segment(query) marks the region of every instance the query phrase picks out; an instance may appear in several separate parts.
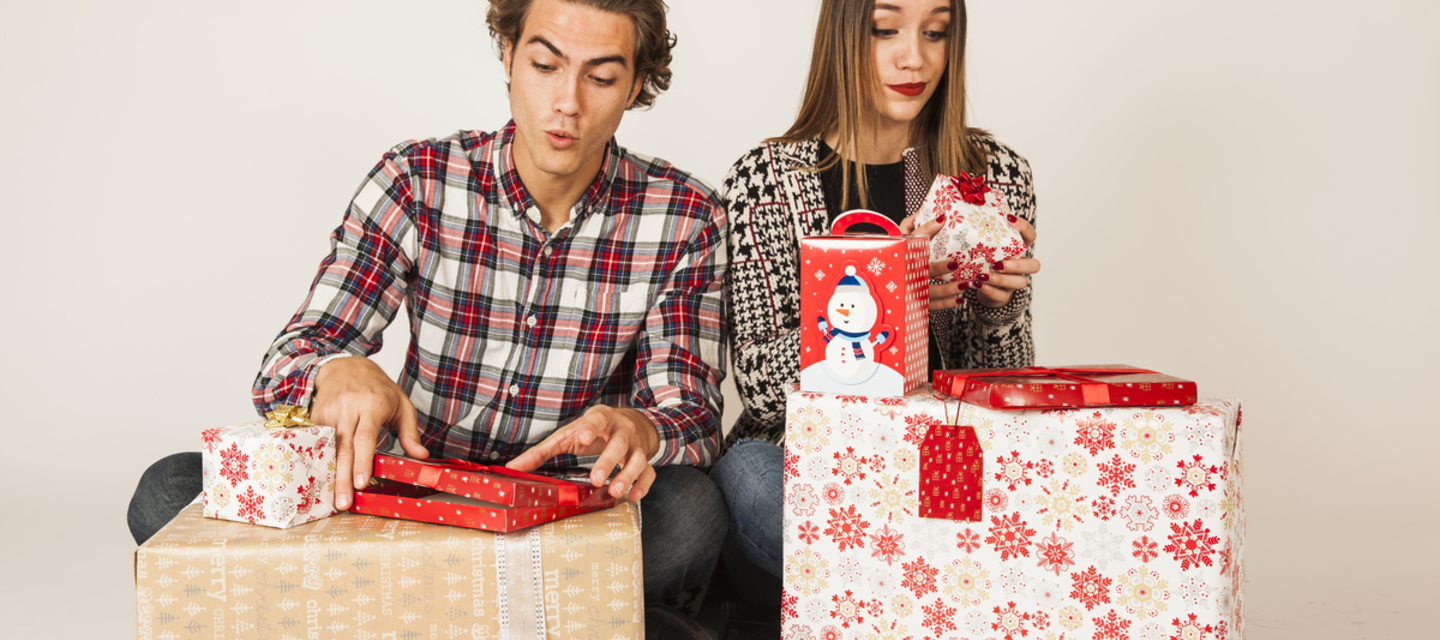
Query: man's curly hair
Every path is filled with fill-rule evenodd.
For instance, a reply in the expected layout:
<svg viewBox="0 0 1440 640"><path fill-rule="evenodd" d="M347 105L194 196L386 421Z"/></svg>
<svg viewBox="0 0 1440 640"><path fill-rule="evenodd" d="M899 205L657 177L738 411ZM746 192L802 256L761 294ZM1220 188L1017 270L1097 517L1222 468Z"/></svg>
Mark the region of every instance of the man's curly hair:
<svg viewBox="0 0 1440 640"><path fill-rule="evenodd" d="M630 16L636 27L636 50L634 56L634 72L643 75L643 86L630 108L647 108L652 106L657 96L669 88L671 79L672 50L678 39L667 30L666 17L667 8L663 0L561 0L568 3L591 7L602 11ZM503 59L504 51L517 43L522 33L526 16L533 0L491 0L485 21L499 53Z"/></svg>

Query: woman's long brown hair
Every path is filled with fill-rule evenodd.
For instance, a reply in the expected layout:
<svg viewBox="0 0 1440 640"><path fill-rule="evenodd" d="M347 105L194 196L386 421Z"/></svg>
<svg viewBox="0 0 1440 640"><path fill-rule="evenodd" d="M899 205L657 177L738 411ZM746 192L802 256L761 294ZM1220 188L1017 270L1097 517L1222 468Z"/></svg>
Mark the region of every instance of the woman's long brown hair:
<svg viewBox="0 0 1440 640"><path fill-rule="evenodd" d="M820 10L809 72L800 110L793 125L781 136L767 140L771 142L802 142L822 136L833 127L840 131L835 154L806 169L819 172L835 165L842 157L857 158L865 119L876 114L880 91L872 47L872 22L876 0L824 0ZM951 0L952 17L947 38L947 62L945 71L929 101L911 124L910 143L919 155L922 170L931 176L938 174L955 175L961 172L984 175L987 157L969 135L973 130L967 127L964 58L967 24L965 0ZM850 163L842 163L842 207L848 208L850 197ZM866 202L867 187L864 170L855 177L859 202Z"/></svg>

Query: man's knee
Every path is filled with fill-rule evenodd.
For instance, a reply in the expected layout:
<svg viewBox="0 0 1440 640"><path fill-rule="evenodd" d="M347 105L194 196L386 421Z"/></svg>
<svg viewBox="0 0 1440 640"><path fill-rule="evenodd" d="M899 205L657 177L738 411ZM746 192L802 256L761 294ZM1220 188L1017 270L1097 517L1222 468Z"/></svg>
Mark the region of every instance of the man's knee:
<svg viewBox="0 0 1440 640"><path fill-rule="evenodd" d="M657 477L649 493L641 502L643 523L642 540L645 556L645 581L647 597L668 597L696 585L712 570L719 555L729 524L728 512L723 497L711 479L703 472L692 467L672 466L656 468Z"/></svg>
<svg viewBox="0 0 1440 640"><path fill-rule="evenodd" d="M172 519L199 494L203 487L201 454L197 452L185 452L171 455L161 459L153 464L143 473L130 503L127 517L129 528L137 544L142 544Z"/></svg>

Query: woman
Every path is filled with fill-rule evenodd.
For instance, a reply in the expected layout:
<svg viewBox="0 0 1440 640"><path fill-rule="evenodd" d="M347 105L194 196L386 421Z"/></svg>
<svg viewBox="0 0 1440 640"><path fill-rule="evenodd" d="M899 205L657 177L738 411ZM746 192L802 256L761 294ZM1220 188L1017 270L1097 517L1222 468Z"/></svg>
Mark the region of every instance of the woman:
<svg viewBox="0 0 1440 640"><path fill-rule="evenodd" d="M730 219L729 309L738 386L745 409L725 445L733 445L713 472L733 514L724 557L733 582L758 603L779 604L782 563L781 520L785 384L799 380L800 275L796 259L799 238L827 234L832 220L846 209L874 209L901 223L902 230L929 235L940 229L936 222L916 230L910 222L936 175L984 175L988 186L1000 193L1013 213L1011 220L1029 246L1034 244L1034 199L1028 162L984 132L966 127L964 65L966 14L963 0L825 0L822 4L806 89L799 115L789 131L748 152L736 162L723 185ZM931 284L931 368L987 368L1025 366L1033 363L1029 278L1041 265L1028 254L1002 262L972 281ZM942 278L956 267L943 261L931 264L931 278Z"/></svg>

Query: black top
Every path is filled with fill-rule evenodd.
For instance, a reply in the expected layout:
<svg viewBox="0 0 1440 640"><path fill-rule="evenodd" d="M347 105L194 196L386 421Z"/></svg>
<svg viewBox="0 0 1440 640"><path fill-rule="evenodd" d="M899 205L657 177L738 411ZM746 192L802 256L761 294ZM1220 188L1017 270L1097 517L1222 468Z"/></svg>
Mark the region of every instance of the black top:
<svg viewBox="0 0 1440 640"><path fill-rule="evenodd" d="M842 195L842 165L838 162L820 173L821 180L830 222L846 211L857 209L870 209L886 215L898 225L905 217L904 161L889 164L875 165L863 165L866 174L867 188L866 200L863 204L858 201L858 182L855 162L842 161L850 167L850 200L847 207L841 209ZM835 152L820 140L818 157L822 162ZM853 232L883 233L884 231L873 225L855 225Z"/></svg>
<svg viewBox="0 0 1440 640"><path fill-rule="evenodd" d="M829 220L832 225L836 217L848 210L868 209L882 213L898 225L907 215L905 209L904 176L904 160L892 164L872 165L863 165L866 172L867 188L866 201L863 205L858 202L858 183L854 162L842 161L850 166L850 202L848 208L842 209L842 167L838 162L820 173ZM941 363L937 337L931 333L928 343L929 357L931 363ZM858 233L886 233L874 224L856 224L847 231ZM822 162L835 152L821 139L818 156Z"/></svg>

